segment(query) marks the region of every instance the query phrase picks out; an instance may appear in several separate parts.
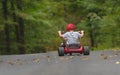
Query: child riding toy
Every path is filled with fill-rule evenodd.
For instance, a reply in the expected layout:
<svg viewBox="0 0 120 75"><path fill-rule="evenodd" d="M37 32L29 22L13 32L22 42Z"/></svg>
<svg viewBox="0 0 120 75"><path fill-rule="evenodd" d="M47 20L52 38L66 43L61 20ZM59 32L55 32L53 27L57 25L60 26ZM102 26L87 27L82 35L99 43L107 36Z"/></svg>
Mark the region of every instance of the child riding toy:
<svg viewBox="0 0 120 75"><path fill-rule="evenodd" d="M58 50L58 55L61 56L65 56L63 55L68 54L72 55L72 53L78 53L86 55L89 55L90 53L89 47L87 46L82 46L78 40L80 38L84 36L84 31L83 30L79 32L73 30L75 30L75 25L71 23L67 25L66 28L67 31L69 31L63 34L62 33L61 31L58 31L59 36L63 38L64 40L64 41L60 46Z"/></svg>

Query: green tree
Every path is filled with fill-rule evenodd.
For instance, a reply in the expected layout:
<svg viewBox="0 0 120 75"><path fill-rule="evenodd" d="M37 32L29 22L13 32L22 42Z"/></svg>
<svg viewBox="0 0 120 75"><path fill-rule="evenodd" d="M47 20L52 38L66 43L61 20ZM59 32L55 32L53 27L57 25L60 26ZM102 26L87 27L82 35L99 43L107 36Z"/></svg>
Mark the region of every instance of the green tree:
<svg viewBox="0 0 120 75"><path fill-rule="evenodd" d="M5 34L6 48L6 52L7 54L10 53L11 48L10 47L10 27L8 23L8 0L3 0L2 3L2 7L4 20L4 24L5 26L4 25Z"/></svg>

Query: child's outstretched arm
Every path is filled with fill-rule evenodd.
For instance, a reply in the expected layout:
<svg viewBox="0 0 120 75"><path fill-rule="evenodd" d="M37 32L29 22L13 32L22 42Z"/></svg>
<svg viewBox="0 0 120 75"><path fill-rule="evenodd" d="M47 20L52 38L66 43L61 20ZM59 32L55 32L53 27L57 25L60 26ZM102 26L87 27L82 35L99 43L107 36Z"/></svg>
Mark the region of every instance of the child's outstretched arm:
<svg viewBox="0 0 120 75"><path fill-rule="evenodd" d="M58 35L65 40L67 40L67 38L63 37L63 36L61 31L58 31Z"/></svg>
<svg viewBox="0 0 120 75"><path fill-rule="evenodd" d="M61 38L62 36L62 32L60 31L58 31L58 34Z"/></svg>
<svg viewBox="0 0 120 75"><path fill-rule="evenodd" d="M81 35L83 38L84 34L84 30L81 30Z"/></svg>

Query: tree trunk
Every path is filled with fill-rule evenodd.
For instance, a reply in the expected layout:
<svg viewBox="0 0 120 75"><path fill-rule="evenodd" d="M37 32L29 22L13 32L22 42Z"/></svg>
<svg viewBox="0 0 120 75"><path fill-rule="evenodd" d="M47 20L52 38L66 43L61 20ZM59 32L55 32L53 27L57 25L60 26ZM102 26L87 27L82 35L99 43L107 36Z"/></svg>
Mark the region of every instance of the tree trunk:
<svg viewBox="0 0 120 75"><path fill-rule="evenodd" d="M5 21L5 29L4 27L5 31L5 35L6 45L6 53L9 54L11 49L10 46L10 29L8 23L7 24L8 18L8 9L7 4L8 0L3 0L2 3L3 16Z"/></svg>
<svg viewBox="0 0 120 75"><path fill-rule="evenodd" d="M20 54L24 54L25 52L25 46L24 33L24 22L22 18L19 18L20 31L20 35L19 39L20 37L19 43L20 41L20 48L19 46Z"/></svg>
<svg viewBox="0 0 120 75"><path fill-rule="evenodd" d="M20 38L19 34L20 36L19 29L19 25L17 23L17 17L15 11L15 6L12 0L11 3L11 8L13 12L12 15L14 23L15 29L16 41L18 48L20 46L18 45L20 42L19 41L20 39L19 36Z"/></svg>
<svg viewBox="0 0 120 75"><path fill-rule="evenodd" d="M90 35L89 33L91 45L92 48L96 47L95 46L95 42L94 35L94 31L91 24L89 24L89 31Z"/></svg>
<svg viewBox="0 0 120 75"><path fill-rule="evenodd" d="M94 34L92 30L90 31L90 35L91 39L90 37L91 43L91 47L94 47Z"/></svg>
<svg viewBox="0 0 120 75"><path fill-rule="evenodd" d="M25 52L25 46L24 33L24 21L22 17L20 16L18 16L18 20L19 30L19 42L20 42L19 46L20 54L24 54ZM23 10L22 6L22 2L23 1L19 0L17 2L17 7L19 11L22 11Z"/></svg>

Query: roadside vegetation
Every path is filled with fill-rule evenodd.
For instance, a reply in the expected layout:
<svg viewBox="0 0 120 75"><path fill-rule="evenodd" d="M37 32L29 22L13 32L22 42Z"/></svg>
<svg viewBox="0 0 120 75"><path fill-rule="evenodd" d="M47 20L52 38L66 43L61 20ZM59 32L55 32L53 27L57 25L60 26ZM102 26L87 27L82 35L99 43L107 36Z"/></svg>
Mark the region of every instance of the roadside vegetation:
<svg viewBox="0 0 120 75"><path fill-rule="evenodd" d="M75 30L84 30L85 34L84 38L80 39L82 45L86 45L90 46L91 50L117 49L118 51L120 48L120 0L0 0L0 54L20 54L33 53L37 53L57 50L58 47L62 41L58 36L57 31L61 30L65 31L65 28L66 24L70 23L74 23L75 24L77 29Z"/></svg>

